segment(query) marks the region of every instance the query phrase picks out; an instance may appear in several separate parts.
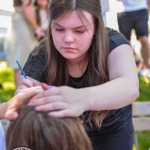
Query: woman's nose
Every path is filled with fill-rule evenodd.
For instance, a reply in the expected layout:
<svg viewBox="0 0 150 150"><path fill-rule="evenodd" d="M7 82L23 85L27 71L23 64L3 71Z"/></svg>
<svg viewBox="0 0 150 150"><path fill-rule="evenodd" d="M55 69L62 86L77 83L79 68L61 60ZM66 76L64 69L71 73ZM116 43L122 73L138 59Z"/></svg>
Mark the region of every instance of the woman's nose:
<svg viewBox="0 0 150 150"><path fill-rule="evenodd" d="M66 42L74 42L74 36L72 32L67 32L66 30L64 40Z"/></svg>

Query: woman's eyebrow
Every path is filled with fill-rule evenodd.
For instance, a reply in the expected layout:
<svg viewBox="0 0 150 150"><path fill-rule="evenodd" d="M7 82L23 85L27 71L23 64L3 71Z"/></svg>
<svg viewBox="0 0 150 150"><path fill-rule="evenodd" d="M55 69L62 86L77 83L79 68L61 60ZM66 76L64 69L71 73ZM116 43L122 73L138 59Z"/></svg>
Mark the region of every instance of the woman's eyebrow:
<svg viewBox="0 0 150 150"><path fill-rule="evenodd" d="M85 28L89 25L83 25L79 26L74 28L75 29L80 29ZM64 27L55 22L53 22L53 24L62 28L64 28Z"/></svg>
<svg viewBox="0 0 150 150"><path fill-rule="evenodd" d="M53 24L62 28L65 28L55 22L53 22Z"/></svg>

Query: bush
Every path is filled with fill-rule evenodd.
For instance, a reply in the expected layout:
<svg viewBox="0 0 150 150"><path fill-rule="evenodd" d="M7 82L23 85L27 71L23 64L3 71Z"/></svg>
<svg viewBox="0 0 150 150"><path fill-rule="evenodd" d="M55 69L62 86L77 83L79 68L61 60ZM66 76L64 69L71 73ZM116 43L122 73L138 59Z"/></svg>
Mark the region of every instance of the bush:
<svg viewBox="0 0 150 150"><path fill-rule="evenodd" d="M148 78L144 77L139 77L139 87L140 95L138 99L135 101L150 101L150 80Z"/></svg>
<svg viewBox="0 0 150 150"><path fill-rule="evenodd" d="M6 62L0 62L0 101L3 102L4 102L10 99L13 95L14 91L16 87L14 81L14 72L12 68L7 67L7 66Z"/></svg>

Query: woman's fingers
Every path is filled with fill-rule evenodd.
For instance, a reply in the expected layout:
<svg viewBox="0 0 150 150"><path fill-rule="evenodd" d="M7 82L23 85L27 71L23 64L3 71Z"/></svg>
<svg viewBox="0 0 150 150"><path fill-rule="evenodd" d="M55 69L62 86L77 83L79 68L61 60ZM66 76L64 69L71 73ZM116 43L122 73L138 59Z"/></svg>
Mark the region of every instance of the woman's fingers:
<svg viewBox="0 0 150 150"><path fill-rule="evenodd" d="M41 105L44 105L50 103L57 102L61 102L62 100L63 99L59 96L55 95L50 97L49 96L45 97L44 96L37 99L34 99L30 100L29 104L28 102L28 106L33 106L33 107Z"/></svg>
<svg viewBox="0 0 150 150"><path fill-rule="evenodd" d="M54 87L49 88L51 89L45 90L32 98L31 101L36 100L42 98L47 97L50 96L48 97L55 95L53 96L58 95L60 95L61 91L59 88L55 87Z"/></svg>
<svg viewBox="0 0 150 150"><path fill-rule="evenodd" d="M21 85L21 87L20 85L14 93L14 95L19 94L17 93L21 93L19 92L23 89L29 88L24 85Z"/></svg>
<svg viewBox="0 0 150 150"><path fill-rule="evenodd" d="M32 97L43 91L43 89L39 86L35 87L19 90L21 91L16 95L19 102L20 101L25 102L27 99L29 101Z"/></svg>
<svg viewBox="0 0 150 150"><path fill-rule="evenodd" d="M67 117L75 117L80 116L76 113L74 113L68 109L64 109L64 110L49 112L48 115L52 117L60 118Z"/></svg>
<svg viewBox="0 0 150 150"><path fill-rule="evenodd" d="M64 103L58 102L54 102L56 103L50 103L45 105L41 105L34 108L36 111L57 111L65 109L66 105Z"/></svg>
<svg viewBox="0 0 150 150"><path fill-rule="evenodd" d="M29 96L25 94L33 95L38 94L38 93L43 91L44 90L40 87L42 86L35 86L37 87L26 88L22 88L21 90L21 88L17 90L15 96L16 94L21 95L26 95L27 98Z"/></svg>
<svg viewBox="0 0 150 150"><path fill-rule="evenodd" d="M17 89L14 94L16 95L17 94L21 91L20 90L33 87L33 83L29 80L27 79L23 79L22 84L23 85L20 85Z"/></svg>
<svg viewBox="0 0 150 150"><path fill-rule="evenodd" d="M34 86L34 83L31 81L27 79L23 79L23 83L22 81L23 85L24 85L29 88Z"/></svg>

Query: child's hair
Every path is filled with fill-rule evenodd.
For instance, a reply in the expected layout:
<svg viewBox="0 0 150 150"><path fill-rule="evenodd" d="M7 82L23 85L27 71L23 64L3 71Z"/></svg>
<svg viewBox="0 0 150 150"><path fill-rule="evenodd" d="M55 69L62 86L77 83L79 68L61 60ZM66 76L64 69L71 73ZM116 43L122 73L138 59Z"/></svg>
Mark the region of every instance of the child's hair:
<svg viewBox="0 0 150 150"><path fill-rule="evenodd" d="M48 115L48 113L44 112L37 112L32 108L28 106L24 106L20 109L19 113L19 117L16 120L11 122L10 125L7 130L6 135L6 148L7 150L11 150L18 147L26 147L33 150L91 150L92 148L90 141L79 118L53 118Z"/></svg>

